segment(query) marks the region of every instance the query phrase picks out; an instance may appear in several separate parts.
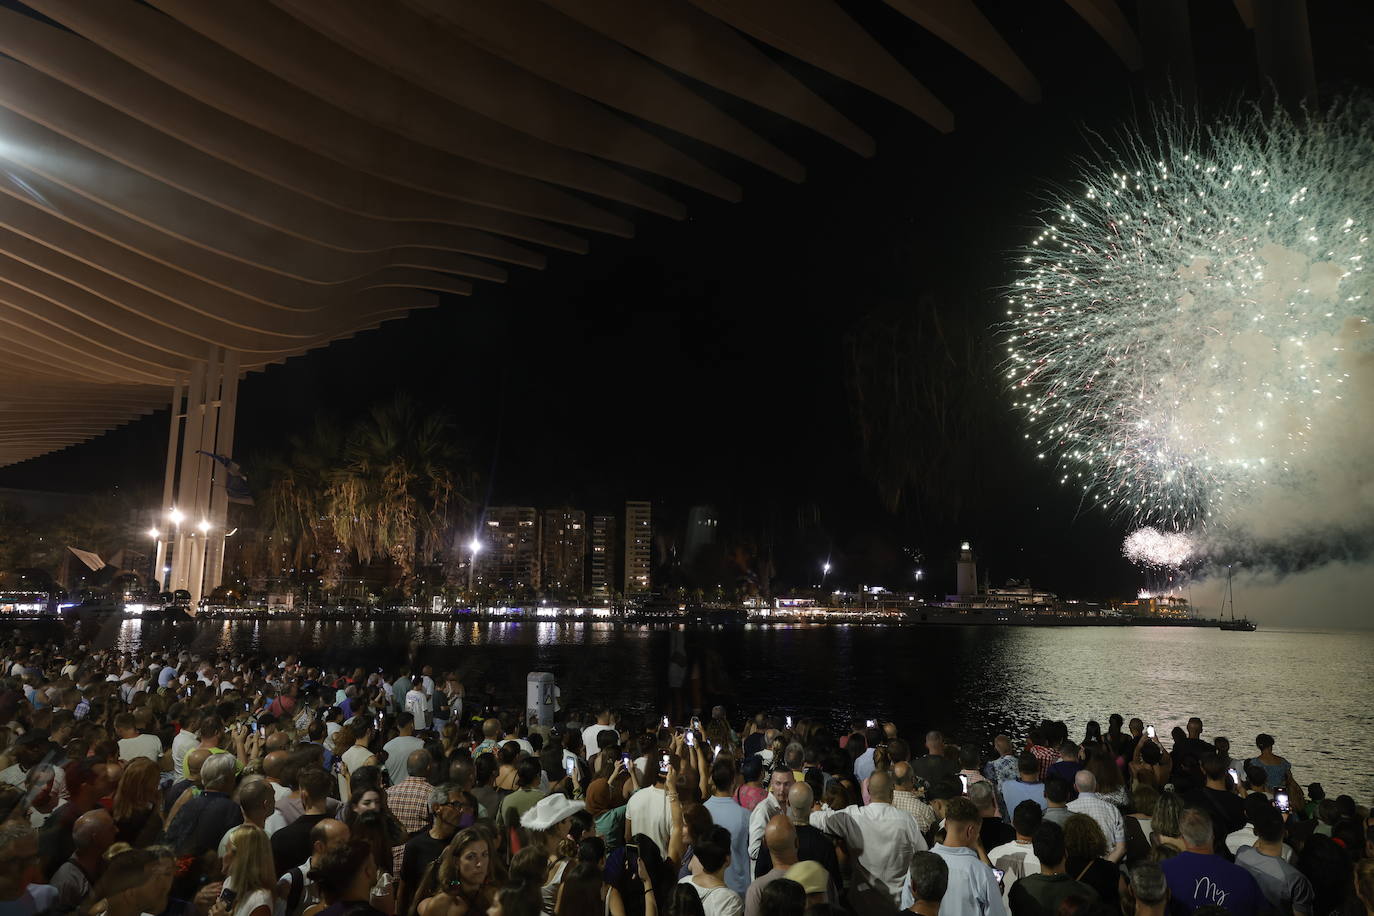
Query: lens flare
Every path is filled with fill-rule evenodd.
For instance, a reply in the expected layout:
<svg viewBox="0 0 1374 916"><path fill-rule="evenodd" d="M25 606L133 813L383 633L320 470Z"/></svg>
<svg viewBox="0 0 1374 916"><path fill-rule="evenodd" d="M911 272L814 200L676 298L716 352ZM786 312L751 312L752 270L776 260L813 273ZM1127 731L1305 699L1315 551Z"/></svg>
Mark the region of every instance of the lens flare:
<svg viewBox="0 0 1374 916"><path fill-rule="evenodd" d="M1022 252L1005 326L1006 376L1041 457L1056 461L1062 482L1081 490L1084 501L1135 521L1177 530L1229 524L1237 506L1252 505L1260 490L1301 486L1315 476L1324 442L1340 439L1347 424L1369 424L1367 405L1352 402L1351 368L1372 357L1371 221L1374 217L1374 123L1368 104L1347 104L1301 121L1249 111L1199 126L1178 118L1127 138L1086 162L1078 193L1053 202L1032 245ZM1141 557L1174 549L1157 539L1141 547Z"/></svg>

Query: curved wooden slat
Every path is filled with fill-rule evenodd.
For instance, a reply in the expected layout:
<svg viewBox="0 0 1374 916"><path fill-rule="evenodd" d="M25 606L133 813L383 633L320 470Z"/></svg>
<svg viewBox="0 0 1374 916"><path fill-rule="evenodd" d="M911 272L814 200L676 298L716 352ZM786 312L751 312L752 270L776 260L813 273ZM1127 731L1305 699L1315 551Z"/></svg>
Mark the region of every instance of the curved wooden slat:
<svg viewBox="0 0 1374 916"><path fill-rule="evenodd" d="M494 237L472 238L476 233L430 224L368 219L290 191L196 150L18 62L0 60L0 105L150 177L242 217L304 240L345 251L373 252L406 247L428 247L465 253L446 244L452 233L463 233L461 241L484 243L473 246L508 255L524 251ZM483 273L486 279L499 279L501 274Z"/></svg>
<svg viewBox="0 0 1374 916"><path fill-rule="evenodd" d="M301 287L312 294L296 308L284 308L276 303L250 298L168 266L61 219L27 201L0 194L0 222L10 230L0 240L4 250L38 267L75 280L126 305L138 302L150 319L183 328L204 340L223 346L243 345L249 351L277 351L372 321L374 316L379 317L433 305L434 297L417 289L379 288L379 282L389 287L385 273L370 280L371 290L357 285L341 288ZM144 297L101 280L89 271L98 271L149 295ZM225 334L225 329L247 331L257 335L258 344ZM405 285L414 287L439 285L433 275L415 278ZM206 264L219 265L226 263L184 245L189 254L199 254ZM470 294L471 286L452 281L451 293ZM160 238L156 232L131 224L153 238ZM239 269L236 276L245 281L249 272ZM53 253L48 256L34 249L39 245ZM273 337L286 342L273 345L266 341Z"/></svg>
<svg viewBox="0 0 1374 916"><path fill-rule="evenodd" d="M501 247L505 240L474 231L478 229L577 253L587 252L586 241L558 227L504 211L425 193L346 166L224 113L178 91L87 40L0 7L0 52L198 149L277 184L358 214L388 221L440 223L430 229L446 248L539 268L546 264L543 255L513 246Z"/></svg>
<svg viewBox="0 0 1374 916"><path fill-rule="evenodd" d="M232 320L203 309L195 309L156 293L147 290L9 230L0 227L0 257L20 263L33 270L72 285L124 311L114 316L113 334L130 336L137 341L156 339L155 330L167 327L187 337L177 340L174 347L191 348L182 352L195 352L207 343L248 353L282 354L306 345L326 343L335 333L380 314L390 314L394 307L371 311L348 306L325 315L313 314L304 322L278 312L267 313L273 319L271 332L259 326L244 326L239 315ZM80 308L78 302L63 296L63 304Z"/></svg>
<svg viewBox="0 0 1374 916"><path fill-rule="evenodd" d="M867 158L876 150L873 139L729 27L683 0L658 0L652 3L625 3L618 0L542 0L568 16L658 62L809 127ZM309 5L309 0L273 0L301 6Z"/></svg>
<svg viewBox="0 0 1374 916"><path fill-rule="evenodd" d="M156 7L206 37L299 88L401 136L485 165L593 194L676 219L685 217L685 207L678 201L601 162L512 129L405 80L351 52L263 0L236 0L231 4L193 0L150 0Z"/></svg>
<svg viewBox="0 0 1374 916"><path fill-rule="evenodd" d="M1038 103L1041 99L1041 89L1037 80L996 29L971 0L885 0L888 4L969 57L1012 89L1025 101Z"/></svg>
<svg viewBox="0 0 1374 916"><path fill-rule="evenodd" d="M554 144L661 175L726 200L738 201L742 195L739 185L717 174L681 151L585 97L547 81L480 48L434 28L431 21L398 4L383 5L369 0L335 0L327 6L308 0L273 0L274 4L360 56L367 57L409 81L487 117Z"/></svg>
<svg viewBox="0 0 1374 916"><path fill-rule="evenodd" d="M831 0L753 0L743 3L732 0L690 0L699 8L766 43L867 89L905 108L942 132L950 132L954 126L953 114L853 20Z"/></svg>
<svg viewBox="0 0 1374 916"><path fill-rule="evenodd" d="M0 280L0 319L10 326L5 333L10 343L26 341L32 349L46 352L52 365L59 361L101 380L117 382L140 381L152 383L171 379L188 368L188 360L173 357L171 362L154 362L146 358L147 354L159 355L147 347L141 347L126 338L120 340L121 347L112 346L100 326L72 314L62 314L38 297L30 296Z"/></svg>
<svg viewBox="0 0 1374 916"><path fill-rule="evenodd" d="M312 283L336 283L393 265L441 270L501 282L507 277L505 270L466 255L427 249L399 248L374 252L344 252L286 235L201 200L107 158L5 108L0 108L0 134L6 137L0 156L94 201L221 256Z"/></svg>
<svg viewBox="0 0 1374 916"><path fill-rule="evenodd" d="M92 4L79 0L35 0L29 5L174 87L231 115L344 164L417 189L537 218L626 237L634 234L630 222L551 186L445 153L401 137L327 103L250 64L169 17L140 4Z"/></svg>
<svg viewBox="0 0 1374 916"><path fill-rule="evenodd" d="M739 156L792 181L803 181L805 172L801 164L624 47L534 0L501 0L500 4L474 3L451 3L446 0L404 0L408 5L456 31L464 39L550 81L654 123L660 124Z"/></svg>

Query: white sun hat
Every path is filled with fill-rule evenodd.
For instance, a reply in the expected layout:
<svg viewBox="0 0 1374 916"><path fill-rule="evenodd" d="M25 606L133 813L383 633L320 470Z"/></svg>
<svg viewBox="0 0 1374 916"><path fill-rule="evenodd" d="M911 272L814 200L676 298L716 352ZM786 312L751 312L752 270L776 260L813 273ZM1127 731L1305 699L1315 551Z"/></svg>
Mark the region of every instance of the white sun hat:
<svg viewBox="0 0 1374 916"><path fill-rule="evenodd" d="M521 826L527 829L542 831L550 828L585 808L585 802L571 800L560 793L554 793L542 799L532 808L525 812L521 819Z"/></svg>

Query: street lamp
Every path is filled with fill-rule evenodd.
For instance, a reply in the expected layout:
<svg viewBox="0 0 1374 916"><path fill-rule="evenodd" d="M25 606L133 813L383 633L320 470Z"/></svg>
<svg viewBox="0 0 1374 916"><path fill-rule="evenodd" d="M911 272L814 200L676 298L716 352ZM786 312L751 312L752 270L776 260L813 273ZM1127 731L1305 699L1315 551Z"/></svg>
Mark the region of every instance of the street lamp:
<svg viewBox="0 0 1374 916"><path fill-rule="evenodd" d="M207 533L210 529L211 526L209 521L203 518L197 525L198 530L203 534Z"/></svg>
<svg viewBox="0 0 1374 916"><path fill-rule="evenodd" d="M821 586L824 588L826 578L832 567L830 561L827 560L822 563L822 571L823 573Z"/></svg>
<svg viewBox="0 0 1374 916"><path fill-rule="evenodd" d="M185 516L181 511L173 507L168 514L170 519L175 525L179 525L184 520Z"/></svg>
<svg viewBox="0 0 1374 916"><path fill-rule="evenodd" d="M479 538L474 536L469 544L470 552L469 575L469 593L472 597L474 590L476 559L482 548L482 544ZM474 610L475 610L476 601L473 597Z"/></svg>
<svg viewBox="0 0 1374 916"><path fill-rule="evenodd" d="M152 539L157 540L161 535L160 531L155 527L148 529L147 535Z"/></svg>

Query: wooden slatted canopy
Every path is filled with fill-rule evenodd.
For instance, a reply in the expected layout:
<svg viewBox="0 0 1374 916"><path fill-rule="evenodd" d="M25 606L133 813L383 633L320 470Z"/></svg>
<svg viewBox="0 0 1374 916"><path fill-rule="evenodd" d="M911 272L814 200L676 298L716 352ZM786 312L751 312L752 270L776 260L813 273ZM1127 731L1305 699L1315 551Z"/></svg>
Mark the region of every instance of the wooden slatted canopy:
<svg viewBox="0 0 1374 916"><path fill-rule="evenodd" d="M687 191L735 202L743 193L736 180L687 151L704 146L792 181L803 181L805 165L695 88L699 84L795 122L864 157L874 154L874 139L777 62L785 54L886 99L940 132L954 129L954 114L833 0L25 0L0 14L0 466L84 441L167 404L171 387L215 346L234 351L246 373L438 303L440 293L468 295L481 283L503 283L511 270L543 269L546 250L585 253L596 234L630 237L635 213L681 220ZM1041 86L972 0L886 0L888 5L962 53L1028 102L1039 100ZM1114 0L1066 0L1130 68L1141 67L1142 48Z"/></svg>

